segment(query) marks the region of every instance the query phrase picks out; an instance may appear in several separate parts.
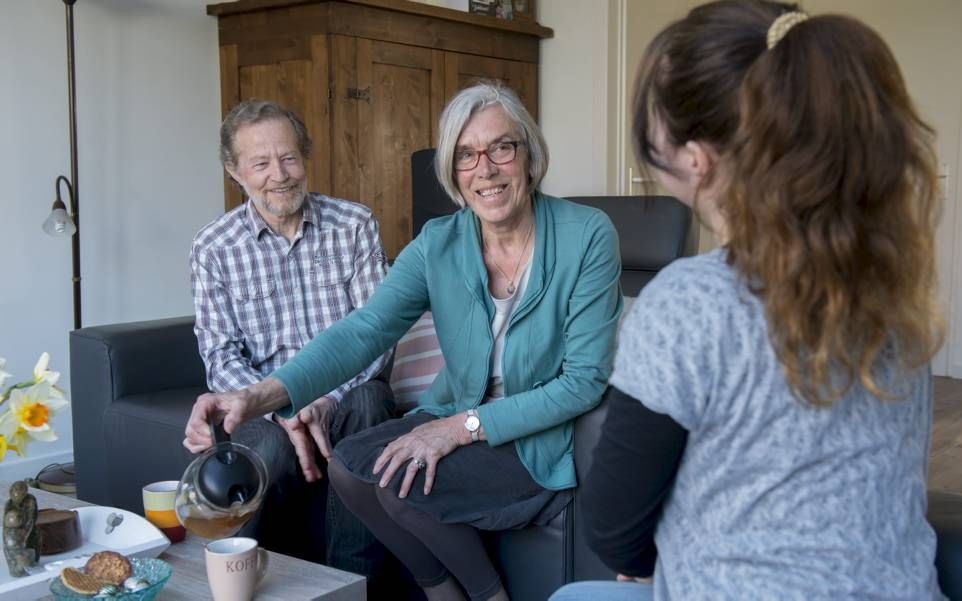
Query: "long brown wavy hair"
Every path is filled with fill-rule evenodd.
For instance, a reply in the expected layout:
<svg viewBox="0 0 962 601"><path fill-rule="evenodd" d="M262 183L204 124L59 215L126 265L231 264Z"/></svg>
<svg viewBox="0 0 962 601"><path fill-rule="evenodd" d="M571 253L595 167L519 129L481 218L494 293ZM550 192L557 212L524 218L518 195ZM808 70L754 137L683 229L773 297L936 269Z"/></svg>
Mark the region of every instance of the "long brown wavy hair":
<svg viewBox="0 0 962 601"><path fill-rule="evenodd" d="M727 258L763 302L772 344L794 394L814 405L826 407L845 394L856 380L881 399L894 397L877 381L875 368L882 357L893 352L903 370L926 365L942 343L942 323L936 303L934 236L940 210L932 129L917 115L893 55L879 35L855 19L834 15L816 16L796 25L769 51L765 38L771 22L796 6L758 0L724 0L700 6L661 33L650 45L640 71L635 102L635 135L639 156L654 168L665 169L655 155L650 133L656 120L663 124L669 142L679 146L692 139L711 144L721 157L714 172L722 191L717 204L725 222Z"/></svg>

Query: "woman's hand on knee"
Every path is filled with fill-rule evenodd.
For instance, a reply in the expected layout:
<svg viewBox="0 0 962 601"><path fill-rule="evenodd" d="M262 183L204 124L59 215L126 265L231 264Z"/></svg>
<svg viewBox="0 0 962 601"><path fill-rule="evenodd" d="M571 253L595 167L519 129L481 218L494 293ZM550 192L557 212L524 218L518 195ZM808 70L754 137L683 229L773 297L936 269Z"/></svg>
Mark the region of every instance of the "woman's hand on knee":
<svg viewBox="0 0 962 601"><path fill-rule="evenodd" d="M403 465L404 473L399 492L399 498L406 498L420 469L425 469L424 494L428 495L433 487L438 465L441 459L452 452L460 445L458 435L463 428L463 423L455 418L444 418L431 421L416 428L409 433L396 439L387 446L375 462L373 472L376 474L382 471L379 486L383 488L387 486Z"/></svg>

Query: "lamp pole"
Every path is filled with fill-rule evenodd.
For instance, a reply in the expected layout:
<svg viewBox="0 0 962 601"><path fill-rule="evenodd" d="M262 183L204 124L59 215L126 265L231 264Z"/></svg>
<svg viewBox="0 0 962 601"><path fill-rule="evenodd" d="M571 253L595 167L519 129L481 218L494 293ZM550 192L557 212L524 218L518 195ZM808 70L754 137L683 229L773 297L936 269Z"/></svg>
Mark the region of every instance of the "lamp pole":
<svg viewBox="0 0 962 601"><path fill-rule="evenodd" d="M70 197L70 211L77 230L72 237L72 273L74 329L78 329L82 326L81 313L81 282L80 259L79 185L78 173L76 107L76 90L73 6L76 0L63 0L66 12L66 37L68 81L70 155L70 167L72 187Z"/></svg>

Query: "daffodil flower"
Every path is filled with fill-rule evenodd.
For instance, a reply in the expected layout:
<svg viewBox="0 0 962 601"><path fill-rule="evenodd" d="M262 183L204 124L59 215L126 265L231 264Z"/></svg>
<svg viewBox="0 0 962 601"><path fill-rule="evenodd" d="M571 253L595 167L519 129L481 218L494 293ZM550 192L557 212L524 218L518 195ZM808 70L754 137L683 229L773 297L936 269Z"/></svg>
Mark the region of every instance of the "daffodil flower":
<svg viewBox="0 0 962 601"><path fill-rule="evenodd" d="M60 399L64 398L63 392L56 386L61 374L47 369L49 364L49 353L43 352L39 358L33 370L34 382L36 384L43 382L49 383L50 387L49 396Z"/></svg>
<svg viewBox="0 0 962 601"><path fill-rule="evenodd" d="M11 375L5 371L6 360L0 357L0 462L8 452L14 452L20 456L25 456L28 443L34 440L48 442L58 440L52 425L53 415L69 405L63 393L56 385L61 373L48 370L49 358L48 353L42 353L34 369L33 379L7 387L4 391L3 387Z"/></svg>
<svg viewBox="0 0 962 601"><path fill-rule="evenodd" d="M4 436L8 442L18 427L14 418L12 410L6 410L2 413L0 413L0 436Z"/></svg>
<svg viewBox="0 0 962 601"><path fill-rule="evenodd" d="M0 387L2 387L7 379L12 375L4 370L6 363L6 359L1 357L0 358ZM0 457L2 457L2 454L0 454Z"/></svg>
<svg viewBox="0 0 962 601"><path fill-rule="evenodd" d="M0 462L9 450L15 450L13 440L14 435L18 428L13 416L12 411L5 411L0 414Z"/></svg>
<svg viewBox="0 0 962 601"><path fill-rule="evenodd" d="M22 450L23 444L19 441L22 437L21 430L32 439L48 442L58 439L51 425L53 414L67 407L68 402L61 398L52 397L51 393L53 388L49 382L42 381L37 384L28 388L12 390L10 396L10 411L17 426L12 442L17 446L18 451Z"/></svg>
<svg viewBox="0 0 962 601"><path fill-rule="evenodd" d="M22 429L18 429L12 436L8 437L7 450L14 452L19 456L22 457L26 456L26 446L30 439L26 431Z"/></svg>

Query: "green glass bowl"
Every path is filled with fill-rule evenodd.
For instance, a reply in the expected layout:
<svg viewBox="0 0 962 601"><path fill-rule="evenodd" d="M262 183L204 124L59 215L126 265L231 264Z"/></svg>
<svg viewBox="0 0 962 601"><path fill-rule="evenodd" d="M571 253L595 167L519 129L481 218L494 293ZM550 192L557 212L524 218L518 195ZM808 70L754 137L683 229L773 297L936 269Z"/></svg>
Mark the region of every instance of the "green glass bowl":
<svg viewBox="0 0 962 601"><path fill-rule="evenodd" d="M135 592L123 592L119 594L107 596L82 595L71 590L65 586L59 577L51 579L50 590L56 599L69 601L96 599L120 601L152 601L168 581L172 573L171 565L163 560L152 558L130 558L133 570L133 576L145 579L151 585L146 588Z"/></svg>

